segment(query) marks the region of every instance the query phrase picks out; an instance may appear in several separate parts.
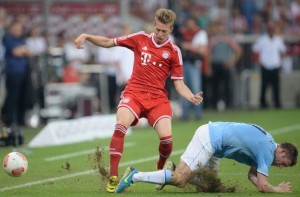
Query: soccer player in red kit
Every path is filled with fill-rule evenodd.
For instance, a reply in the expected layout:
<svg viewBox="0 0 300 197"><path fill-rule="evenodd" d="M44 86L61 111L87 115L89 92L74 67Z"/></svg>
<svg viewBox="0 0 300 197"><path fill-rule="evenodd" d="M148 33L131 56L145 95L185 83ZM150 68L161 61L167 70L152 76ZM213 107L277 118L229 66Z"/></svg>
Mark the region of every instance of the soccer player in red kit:
<svg viewBox="0 0 300 197"><path fill-rule="evenodd" d="M156 131L160 139L159 148L159 158L157 164L157 169L162 169L172 151L172 134L171 125L172 111L165 87L166 81L169 75L174 82L176 91L183 97L195 105L199 105L202 101L202 92L193 94L183 81L183 67L180 49L170 41L169 35L172 31L176 19L176 15L172 10L161 8L156 11L154 23L154 33L148 34L144 32L140 32L112 39L107 37L84 34L82 34L73 41L78 49L82 48L82 44L86 40L100 47L110 48L116 46L122 46L134 51L134 65L132 74L125 89L122 94L120 102L117 109L115 129L110 142L110 177L106 188L108 192L114 192L119 182L118 175L118 167L123 152L124 138L128 127L136 125L139 119L143 117L147 118L148 122Z"/></svg>

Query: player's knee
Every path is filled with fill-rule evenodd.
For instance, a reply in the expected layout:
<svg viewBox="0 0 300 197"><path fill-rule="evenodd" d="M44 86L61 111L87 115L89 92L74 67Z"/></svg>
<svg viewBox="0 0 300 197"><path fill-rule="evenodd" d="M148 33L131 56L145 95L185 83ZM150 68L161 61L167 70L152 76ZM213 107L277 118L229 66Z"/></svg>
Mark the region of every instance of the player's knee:
<svg viewBox="0 0 300 197"><path fill-rule="evenodd" d="M184 176L180 173L178 173L175 171L172 178L172 183L173 185L178 187L181 188L182 188L186 186L188 182L187 181Z"/></svg>

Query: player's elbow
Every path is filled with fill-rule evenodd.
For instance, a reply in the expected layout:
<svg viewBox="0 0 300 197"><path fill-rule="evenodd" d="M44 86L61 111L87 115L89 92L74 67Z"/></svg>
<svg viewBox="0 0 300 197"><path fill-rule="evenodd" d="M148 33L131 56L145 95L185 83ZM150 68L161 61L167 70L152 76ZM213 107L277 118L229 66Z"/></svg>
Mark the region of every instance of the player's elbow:
<svg viewBox="0 0 300 197"><path fill-rule="evenodd" d="M257 184L257 188L259 192L263 193L268 192L267 187L267 185L265 184Z"/></svg>

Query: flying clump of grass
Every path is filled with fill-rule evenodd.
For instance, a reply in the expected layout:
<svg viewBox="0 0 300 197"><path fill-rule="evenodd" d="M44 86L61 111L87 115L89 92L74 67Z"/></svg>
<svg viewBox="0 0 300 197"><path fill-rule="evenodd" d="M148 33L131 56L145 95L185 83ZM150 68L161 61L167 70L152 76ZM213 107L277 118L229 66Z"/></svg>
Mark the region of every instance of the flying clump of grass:
<svg viewBox="0 0 300 197"><path fill-rule="evenodd" d="M100 190L103 190L105 187L106 183L109 178L108 166L103 155L103 150L98 146L97 145L95 153L89 155L88 158L88 159L92 164L93 169L97 171L101 178L101 182L100 186L101 186Z"/></svg>
<svg viewBox="0 0 300 197"><path fill-rule="evenodd" d="M198 185L195 185L196 189L198 192L217 193L231 193L236 192L237 188L237 184L229 184L231 185L225 184L223 183L220 178L219 179L216 172L212 170L200 169L199 171L195 172L195 175L199 181Z"/></svg>

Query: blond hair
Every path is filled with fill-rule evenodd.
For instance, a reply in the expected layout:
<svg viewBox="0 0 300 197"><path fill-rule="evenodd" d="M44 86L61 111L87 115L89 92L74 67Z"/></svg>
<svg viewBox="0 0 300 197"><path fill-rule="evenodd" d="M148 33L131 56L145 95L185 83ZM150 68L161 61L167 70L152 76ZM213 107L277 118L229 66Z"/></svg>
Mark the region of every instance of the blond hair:
<svg viewBox="0 0 300 197"><path fill-rule="evenodd" d="M175 22L176 18L176 14L171 10L169 9L161 8L157 10L155 14L155 19L164 24L171 24L173 26Z"/></svg>

